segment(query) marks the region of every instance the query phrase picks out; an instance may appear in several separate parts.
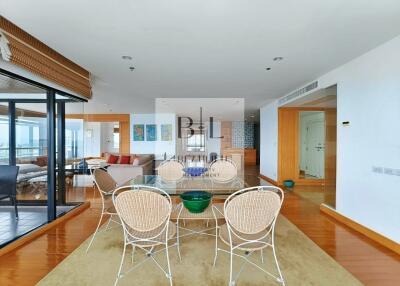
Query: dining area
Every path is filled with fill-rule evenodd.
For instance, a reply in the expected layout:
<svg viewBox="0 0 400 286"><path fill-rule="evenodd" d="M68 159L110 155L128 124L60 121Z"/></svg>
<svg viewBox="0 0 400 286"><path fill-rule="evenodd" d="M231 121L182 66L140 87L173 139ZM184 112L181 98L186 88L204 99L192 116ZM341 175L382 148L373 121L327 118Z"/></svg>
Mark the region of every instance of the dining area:
<svg viewBox="0 0 400 286"><path fill-rule="evenodd" d="M109 262L107 280L111 280L109 276L113 276L113 285L202 285L238 285L245 284L247 279L267 285L285 285L284 275L281 270L275 242L275 226L284 198L283 190L272 185L248 186L234 161L227 158L220 158L208 163L201 161L182 161L175 159L165 160L156 169L156 175L139 175L124 183L119 185L104 168L91 169L91 175L101 199L101 211L97 227L94 233L82 247L86 258L104 256L99 247L107 251L113 250L113 263ZM216 279L215 282L206 282L202 279Z"/></svg>

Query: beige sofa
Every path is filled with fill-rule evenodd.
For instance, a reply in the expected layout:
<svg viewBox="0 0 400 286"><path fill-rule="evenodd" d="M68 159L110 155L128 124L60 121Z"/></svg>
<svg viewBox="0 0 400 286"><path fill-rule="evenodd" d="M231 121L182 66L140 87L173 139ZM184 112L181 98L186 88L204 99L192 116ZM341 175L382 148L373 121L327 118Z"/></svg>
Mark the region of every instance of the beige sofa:
<svg viewBox="0 0 400 286"><path fill-rule="evenodd" d="M117 164L113 164L103 163L108 165L107 171L114 179L119 186L134 178L139 175L153 175L153 166L154 154L129 154L129 156L136 158L133 163L127 164L119 164L119 159ZM110 155L110 154L118 156L121 158L121 156L126 154L104 153L106 163Z"/></svg>

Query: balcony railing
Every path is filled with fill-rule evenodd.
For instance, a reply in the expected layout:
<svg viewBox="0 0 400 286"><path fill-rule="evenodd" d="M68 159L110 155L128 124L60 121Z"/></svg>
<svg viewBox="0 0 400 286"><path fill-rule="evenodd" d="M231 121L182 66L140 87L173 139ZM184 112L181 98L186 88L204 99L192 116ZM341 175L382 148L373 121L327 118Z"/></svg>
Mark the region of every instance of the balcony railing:
<svg viewBox="0 0 400 286"><path fill-rule="evenodd" d="M19 160L20 161L25 160L30 160L34 161L37 157L42 156L46 156L47 154L47 146L45 147L17 147L16 150L16 154L17 164ZM9 147L0 147L0 165L8 164L9 162ZM70 147L67 147L66 145L66 159L78 159L84 156L78 153L75 157L73 154L74 153L72 149L74 148ZM57 156L57 151L56 153L56 158Z"/></svg>
<svg viewBox="0 0 400 286"><path fill-rule="evenodd" d="M17 160L29 159L33 159L39 156L47 155L47 147L17 147L16 150L16 156ZM7 147L2 147L4 148L0 148L0 163L8 163L9 159L9 148Z"/></svg>

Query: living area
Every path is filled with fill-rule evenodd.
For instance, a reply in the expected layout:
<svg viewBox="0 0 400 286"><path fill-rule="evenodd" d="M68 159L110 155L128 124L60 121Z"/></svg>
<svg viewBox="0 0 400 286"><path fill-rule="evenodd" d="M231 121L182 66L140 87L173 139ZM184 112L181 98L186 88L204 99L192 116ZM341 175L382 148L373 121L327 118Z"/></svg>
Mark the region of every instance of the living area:
<svg viewBox="0 0 400 286"><path fill-rule="evenodd" d="M400 261L399 210L400 136L395 123L399 121L400 1L367 2L360 0L308 1L167 1L84 1L72 0L61 3L51 1L1 0L0 8L0 285L105 285L333 285L399 285Z"/></svg>

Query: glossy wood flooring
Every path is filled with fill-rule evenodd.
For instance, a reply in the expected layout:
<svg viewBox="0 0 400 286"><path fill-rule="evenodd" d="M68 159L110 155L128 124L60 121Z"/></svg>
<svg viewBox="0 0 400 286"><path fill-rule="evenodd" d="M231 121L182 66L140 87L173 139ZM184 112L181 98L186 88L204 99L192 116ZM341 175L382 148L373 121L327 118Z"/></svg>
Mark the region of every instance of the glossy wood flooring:
<svg viewBox="0 0 400 286"><path fill-rule="evenodd" d="M351 230L321 213L315 198L311 200L301 194L311 190L298 188L286 195L282 213L318 245L362 282L367 285L400 285L400 259L398 255L378 245L367 238ZM5 255L0 258L0 286L16 285L20 286L29 285L34 285L83 242L95 229L99 213L99 199L90 187L86 192L86 196L92 203L91 208L68 221L59 225L33 241ZM251 184L258 184L257 168L248 168L246 174L246 180Z"/></svg>
<svg viewBox="0 0 400 286"><path fill-rule="evenodd" d="M331 218L323 214L319 210L319 206L312 201L304 198L296 192L303 191L299 188L286 196L282 213L285 216L301 230L321 248L362 282L366 285L386 285L391 286L400 285L400 256L375 242Z"/></svg>

